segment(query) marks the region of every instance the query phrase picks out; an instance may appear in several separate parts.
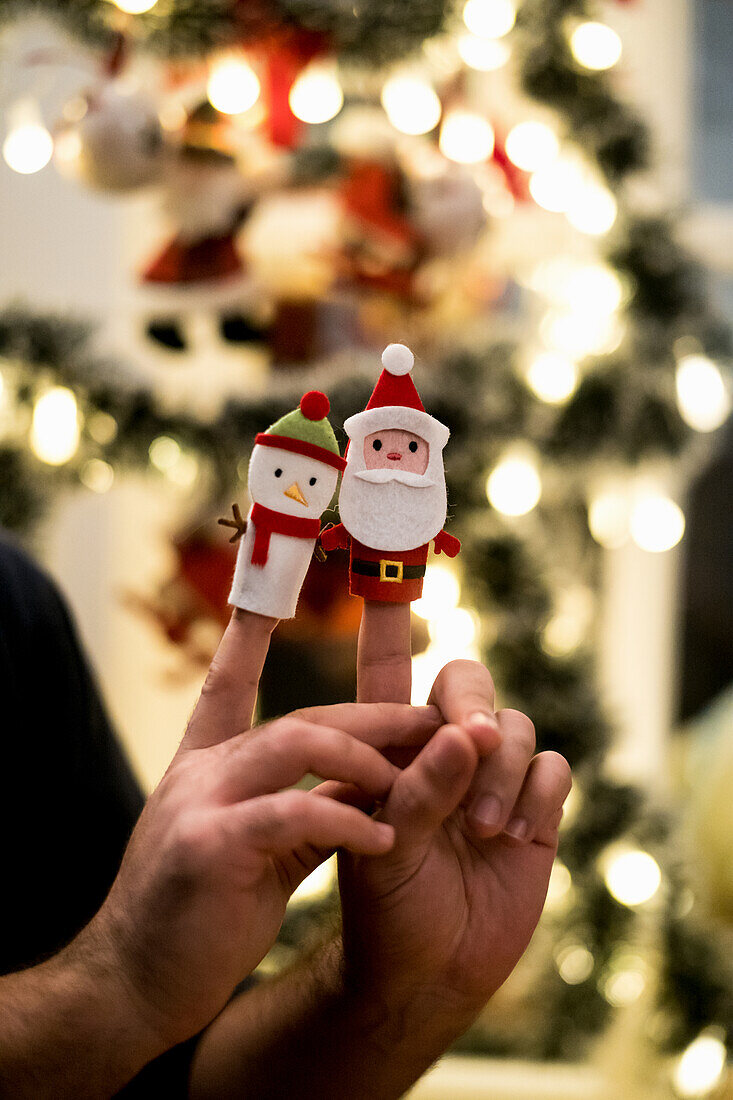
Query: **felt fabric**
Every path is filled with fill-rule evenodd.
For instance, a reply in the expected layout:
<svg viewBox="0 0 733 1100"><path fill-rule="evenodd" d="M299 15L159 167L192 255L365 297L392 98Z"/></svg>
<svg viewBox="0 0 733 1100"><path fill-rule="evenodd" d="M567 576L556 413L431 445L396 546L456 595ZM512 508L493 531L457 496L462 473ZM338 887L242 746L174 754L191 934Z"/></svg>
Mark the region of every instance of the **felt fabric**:
<svg viewBox="0 0 733 1100"><path fill-rule="evenodd" d="M381 602L400 603L411 602L421 597L423 586L423 577L409 579L398 576L403 571L398 567L389 568L387 563L400 563L401 567L414 566L425 567L429 548L427 544L414 549L402 552L395 552L387 555L380 551L376 551L352 539L350 550L350 570L349 589L351 594L367 599ZM380 573L383 578L362 575L354 571L354 562L376 563L380 568Z"/></svg>
<svg viewBox="0 0 733 1100"><path fill-rule="evenodd" d="M331 406L326 395L317 391L310 391L302 397L299 408L282 417L267 429L266 435L286 437L325 451L341 463L339 448L332 427L326 418ZM303 451L321 459L327 461L326 457Z"/></svg>
<svg viewBox="0 0 733 1100"><path fill-rule="evenodd" d="M344 429L355 447L363 443L365 436L377 431L387 429L399 429L411 432L426 440L437 453L430 458L435 462L443 463L442 452L450 436L450 430L439 421L424 411L398 405L364 410L346 419ZM350 446L348 460L352 462Z"/></svg>
<svg viewBox="0 0 733 1100"><path fill-rule="evenodd" d="M255 444L250 462L248 484L253 503L244 537L240 541L234 577L229 599L230 604L268 617L290 618L295 614L298 598L312 555L320 526L320 518L330 503L337 485L338 471L331 451L317 447L318 460L298 450L284 449L270 443L272 437L266 432L267 445ZM262 527L269 527L270 531L263 537Z"/></svg>
<svg viewBox="0 0 733 1100"><path fill-rule="evenodd" d="M308 539L274 533L270 536L266 565L257 565L252 563L256 534L255 524L248 522L247 529L240 543L232 586L229 598L230 604L261 615L281 619L292 618L295 614L300 591L312 558L316 537Z"/></svg>
<svg viewBox="0 0 733 1100"><path fill-rule="evenodd" d="M256 503L250 512L250 521L255 529L251 563L258 566L266 566L271 537L274 532L291 537L315 541L320 531L320 519L303 519L274 511Z"/></svg>
<svg viewBox="0 0 733 1100"><path fill-rule="evenodd" d="M368 410L379 408L402 406L424 412L426 411L416 389L410 373L393 373L385 368L382 372L366 407Z"/></svg>
<svg viewBox="0 0 733 1100"><path fill-rule="evenodd" d="M445 531L440 531L434 540L434 547L436 554L444 553L450 558L456 557L460 551L461 547L461 543L459 539Z"/></svg>
<svg viewBox="0 0 733 1100"><path fill-rule="evenodd" d="M255 438L255 445L267 446L281 449L289 452L301 454L325 463L340 471L345 468L346 462L339 454L332 454L323 447L318 446L310 442L274 434L268 431L267 433L259 433Z"/></svg>

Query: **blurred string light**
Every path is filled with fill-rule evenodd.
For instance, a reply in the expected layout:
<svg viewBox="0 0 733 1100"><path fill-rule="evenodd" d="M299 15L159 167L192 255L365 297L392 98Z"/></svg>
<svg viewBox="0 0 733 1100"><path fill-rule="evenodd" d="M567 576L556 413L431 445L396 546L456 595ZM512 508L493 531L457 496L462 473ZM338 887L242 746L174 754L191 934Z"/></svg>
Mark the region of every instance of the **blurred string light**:
<svg viewBox="0 0 733 1100"><path fill-rule="evenodd" d="M413 603L413 610L422 618L427 620L430 643L425 651L416 655L413 660L412 699L414 703L424 703L439 671L450 660L460 658L476 659L478 655L475 643L478 632L477 620L471 611L458 606L460 598L460 584L458 578L451 568L442 564L428 565L425 577L422 597Z"/></svg>
<svg viewBox="0 0 733 1100"><path fill-rule="evenodd" d="M691 354L680 358L676 372L676 386L677 400L680 414L687 424L697 431L706 432L714 431L725 421L731 410L731 399L721 372L715 363L706 356L699 354Z"/></svg>
<svg viewBox="0 0 733 1100"><path fill-rule="evenodd" d="M603 236L614 226L618 213L618 205L614 195L576 155L566 153L540 166L530 177L529 189L533 199L542 208L553 213L563 213L574 228L589 236Z"/></svg>
<svg viewBox="0 0 733 1100"><path fill-rule="evenodd" d="M579 24L572 32L570 38L570 47L575 60L585 68L595 71L607 70L617 64L621 57L623 48L621 38L610 26L599 22L590 21Z"/></svg>
<svg viewBox="0 0 733 1100"><path fill-rule="evenodd" d="M399 131L408 135L419 135L427 133L434 129L440 119L442 108L440 100L430 83L416 76L404 75L394 75L387 80L383 87L381 97L382 104L392 125Z"/></svg>
<svg viewBox="0 0 733 1100"><path fill-rule="evenodd" d="M578 383L578 365L570 358L557 352L547 351L535 356L527 370L527 382L534 393L542 400L549 404L556 405L563 403L574 393Z"/></svg>
<svg viewBox="0 0 733 1100"><path fill-rule="evenodd" d="M89 418L86 424L86 429L91 438L96 442L103 446L109 444L116 438L118 431L118 424L114 417L110 414L103 411L99 411L92 414Z"/></svg>
<svg viewBox="0 0 733 1100"><path fill-rule="evenodd" d="M483 38L470 34L466 34L459 37L458 42L458 51L461 58L467 66L481 72L487 72L499 70L507 63L511 55L510 49L507 43L501 40Z"/></svg>
<svg viewBox="0 0 733 1100"><path fill-rule="evenodd" d="M38 106L33 100L25 99L16 103L8 109L8 131L4 140L2 150L5 163L15 172L26 175L38 172L48 164L53 154L54 144L52 136L43 124Z"/></svg>
<svg viewBox="0 0 733 1100"><path fill-rule="evenodd" d="M569 985L580 985L591 976L595 965L594 957L588 948L581 944L570 944L560 949L555 958L557 968L561 978Z"/></svg>
<svg viewBox="0 0 733 1100"><path fill-rule="evenodd" d="M486 490L488 500L496 510L507 516L521 516L530 512L537 504L541 496L542 486L537 463L531 452L523 449L516 449L507 453L494 468L487 479Z"/></svg>
<svg viewBox="0 0 733 1100"><path fill-rule="evenodd" d="M447 566L440 564L434 564L427 567L424 580L422 597L412 603L412 609L417 615L426 620L434 620L457 607L460 597L460 585L456 574Z"/></svg>
<svg viewBox="0 0 733 1100"><path fill-rule="evenodd" d="M632 539L639 548L650 553L662 553L670 550L681 541L685 530L685 518L682 510L677 503L664 494L653 491L644 491L637 498L632 507L629 519L629 527Z"/></svg>
<svg viewBox="0 0 733 1100"><path fill-rule="evenodd" d="M561 591L557 598L556 609L543 630L541 639L543 650L553 657L564 657L576 650L586 637L593 617L594 603L591 591L581 585L573 585Z"/></svg>
<svg viewBox="0 0 733 1100"><path fill-rule="evenodd" d="M194 455L184 452L179 443L170 436L159 436L151 442L149 449L150 463L171 481L183 488L191 488L195 482L199 471L198 462Z"/></svg>
<svg viewBox="0 0 733 1100"><path fill-rule="evenodd" d="M314 62L307 66L294 82L289 95L289 104L294 115L303 122L314 125L324 123L335 117L342 108L344 101L343 91L337 75L336 66L330 63Z"/></svg>
<svg viewBox="0 0 733 1100"><path fill-rule="evenodd" d="M557 857L553 864L548 886L546 901L546 908L551 912L556 912L565 908L570 898L572 887L572 878L567 866Z"/></svg>
<svg viewBox="0 0 733 1100"><path fill-rule="evenodd" d="M69 461L75 454L78 448L80 435L79 414L77 403L74 393L66 387L53 387L38 398L34 405L30 436L30 446L36 456L49 465L60 466Z"/></svg>
<svg viewBox="0 0 733 1100"><path fill-rule="evenodd" d="M588 523L592 538L606 549L617 549L626 544L629 538L629 525L630 501L628 493L620 488L609 487L599 492L591 499L588 509Z"/></svg>
<svg viewBox="0 0 733 1100"><path fill-rule="evenodd" d="M727 1052L723 1032L716 1028L710 1028L698 1036L685 1050L678 1061L674 1074L674 1085L678 1096L686 1098L699 1098L708 1096L720 1083L726 1066Z"/></svg>
<svg viewBox="0 0 733 1100"><path fill-rule="evenodd" d="M534 121L525 121L514 126L509 132L506 139L506 153L510 160L519 168L528 172L534 172L543 166L555 160L559 154L559 141L551 128L542 122Z"/></svg>
<svg viewBox="0 0 733 1100"><path fill-rule="evenodd" d="M636 1002L645 990L647 983L645 962L641 956L625 953L621 953L612 959L609 970L602 979L599 985L600 990L607 1002L616 1008L626 1007Z"/></svg>
<svg viewBox="0 0 733 1100"><path fill-rule="evenodd" d="M478 114L464 110L455 110L444 117L439 139L439 147L444 156L459 164L477 164L488 159L493 154L495 139L493 128L486 118Z"/></svg>
<svg viewBox="0 0 733 1100"><path fill-rule="evenodd" d="M300 905L324 900L331 892L335 885L337 877L337 860L335 854L322 863L303 880L291 896L289 904Z"/></svg>
<svg viewBox="0 0 733 1100"><path fill-rule="evenodd" d="M614 846L601 857L601 868L606 886L612 896L621 903L632 908L645 904L655 896L661 884L662 878L659 866L654 858L650 854L639 849Z"/></svg>
<svg viewBox="0 0 733 1100"><path fill-rule="evenodd" d="M514 26L517 14L516 4L512 0L467 0L463 10L463 20L470 31L475 35L482 38L495 39L501 38L510 32Z"/></svg>
<svg viewBox="0 0 733 1100"><path fill-rule="evenodd" d="M573 358L580 359L590 355L608 355L619 347L624 337L625 327L620 317L613 315L597 315L585 309L562 310L552 309L544 317L540 326L541 335L548 348Z"/></svg>
<svg viewBox="0 0 733 1100"><path fill-rule="evenodd" d="M260 83L256 74L244 57L228 56L215 60L210 69L207 87L207 94L209 101L215 109L223 113L233 115L247 112L256 102L260 93Z"/></svg>
<svg viewBox="0 0 733 1100"><path fill-rule="evenodd" d="M142 14L151 10L155 5L158 0L111 0L119 10L127 14L134 14L132 15Z"/></svg>
<svg viewBox="0 0 733 1100"><path fill-rule="evenodd" d="M81 482L92 491L101 494L106 493L112 487L114 480L114 470L110 464L98 458L93 458L84 464L79 475Z"/></svg>
<svg viewBox="0 0 733 1100"><path fill-rule="evenodd" d="M604 184L589 182L581 189L565 212L568 221L578 231L590 236L601 236L609 232L615 223L618 215L618 206L616 198Z"/></svg>

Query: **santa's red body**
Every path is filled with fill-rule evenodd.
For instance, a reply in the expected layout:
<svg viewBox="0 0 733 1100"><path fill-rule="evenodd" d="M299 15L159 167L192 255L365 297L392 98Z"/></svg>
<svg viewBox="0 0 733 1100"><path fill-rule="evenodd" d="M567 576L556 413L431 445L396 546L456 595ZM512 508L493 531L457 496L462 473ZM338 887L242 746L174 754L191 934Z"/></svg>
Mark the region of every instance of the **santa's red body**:
<svg viewBox="0 0 733 1100"><path fill-rule="evenodd" d="M415 601L421 597L428 554L430 543L407 551L386 553L366 546L350 536L342 523L323 531L320 540L325 551L350 547L349 589L351 594L373 601L402 603ZM436 553L444 552L451 557L455 557L460 548L460 541L442 530L434 541Z"/></svg>

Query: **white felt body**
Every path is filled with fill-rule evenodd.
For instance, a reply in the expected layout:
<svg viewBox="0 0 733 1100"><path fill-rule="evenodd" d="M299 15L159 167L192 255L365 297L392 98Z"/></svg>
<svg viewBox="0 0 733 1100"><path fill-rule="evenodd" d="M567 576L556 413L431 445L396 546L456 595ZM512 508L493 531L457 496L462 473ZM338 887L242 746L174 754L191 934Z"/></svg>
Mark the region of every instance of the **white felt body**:
<svg viewBox="0 0 733 1100"><path fill-rule="evenodd" d="M251 561L255 532L254 525L250 522L240 543L229 603L234 606L259 614L280 619L292 618L295 614L300 591L313 554L315 539L296 538L275 533L271 534L267 563L263 566L253 565Z"/></svg>
<svg viewBox="0 0 733 1100"><path fill-rule="evenodd" d="M251 558L255 535L255 525L248 519L247 529L240 543L229 604L272 618L290 618L294 616L300 591L314 550L315 540L271 533L267 562L264 566L252 565ZM338 471L331 466L311 457L273 447L258 445L253 448L249 468L248 481L250 496L257 503L276 512L302 519L319 519L330 503L338 481ZM286 495L285 490L295 483L308 502L306 506Z"/></svg>

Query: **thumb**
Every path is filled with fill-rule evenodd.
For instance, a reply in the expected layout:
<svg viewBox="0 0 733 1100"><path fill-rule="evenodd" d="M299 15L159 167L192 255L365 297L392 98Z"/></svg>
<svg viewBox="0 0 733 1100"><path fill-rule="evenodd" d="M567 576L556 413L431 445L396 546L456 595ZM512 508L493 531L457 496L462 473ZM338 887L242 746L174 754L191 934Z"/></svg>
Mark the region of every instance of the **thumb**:
<svg viewBox="0 0 733 1100"><path fill-rule="evenodd" d="M458 807L472 782L478 762L478 754L472 738L459 726L447 725L440 728L411 764L400 773L394 782L383 811L378 815L381 820L394 826L396 835L395 848L424 843L438 830L448 816Z"/></svg>

